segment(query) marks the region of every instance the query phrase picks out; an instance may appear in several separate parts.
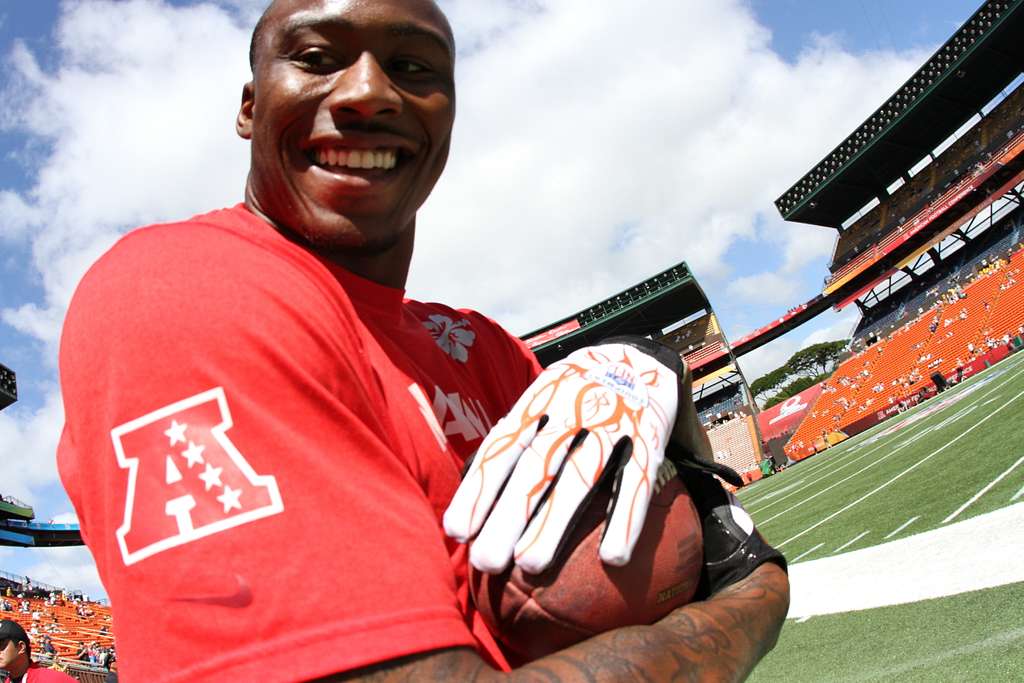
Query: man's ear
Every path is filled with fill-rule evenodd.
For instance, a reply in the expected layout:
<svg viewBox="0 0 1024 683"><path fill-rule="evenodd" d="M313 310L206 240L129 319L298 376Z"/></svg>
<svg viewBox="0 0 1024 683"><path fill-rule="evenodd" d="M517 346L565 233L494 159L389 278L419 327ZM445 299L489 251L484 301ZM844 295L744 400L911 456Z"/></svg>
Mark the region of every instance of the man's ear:
<svg viewBox="0 0 1024 683"><path fill-rule="evenodd" d="M254 86L252 80L243 86L240 108L236 120L236 131L239 136L244 139L250 140L252 136L252 127L254 103Z"/></svg>

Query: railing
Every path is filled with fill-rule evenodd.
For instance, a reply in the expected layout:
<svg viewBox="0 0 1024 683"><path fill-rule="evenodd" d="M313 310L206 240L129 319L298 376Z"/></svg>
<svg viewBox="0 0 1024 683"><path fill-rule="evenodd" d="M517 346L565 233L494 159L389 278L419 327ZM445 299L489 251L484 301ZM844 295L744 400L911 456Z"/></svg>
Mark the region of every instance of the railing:
<svg viewBox="0 0 1024 683"><path fill-rule="evenodd" d="M31 584L33 590L42 590L48 592L60 592L66 589L33 580L29 576L16 575L0 570L0 578L13 582L20 585Z"/></svg>
<svg viewBox="0 0 1024 683"><path fill-rule="evenodd" d="M1024 142L1024 133L1020 133L992 155L991 160L983 164L977 171L956 184L910 219L898 226L886 235L882 240L847 263L824 280L826 294L834 289L849 276L864 269L867 265L876 261L887 253L887 248L899 240L905 240L911 235L922 229L934 219L956 204L1008 161L1012 153L1020 153L1020 147Z"/></svg>
<svg viewBox="0 0 1024 683"><path fill-rule="evenodd" d="M5 502L19 507L28 508L32 506L12 496L4 495L0 495L0 501Z"/></svg>

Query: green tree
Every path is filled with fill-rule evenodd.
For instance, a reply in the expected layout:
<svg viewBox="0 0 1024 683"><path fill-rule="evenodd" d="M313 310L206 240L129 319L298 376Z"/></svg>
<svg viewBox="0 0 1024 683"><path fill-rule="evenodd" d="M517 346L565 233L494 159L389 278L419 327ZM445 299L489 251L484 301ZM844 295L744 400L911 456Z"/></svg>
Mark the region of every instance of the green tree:
<svg viewBox="0 0 1024 683"><path fill-rule="evenodd" d="M774 392L785 383L791 373L789 367L784 365L755 380L749 387L751 393L756 400Z"/></svg>
<svg viewBox="0 0 1024 683"><path fill-rule="evenodd" d="M794 374L809 378L824 375L829 375L834 370L847 347L849 340L838 340L840 341L825 342L812 345L797 352L787 361L787 365Z"/></svg>
<svg viewBox="0 0 1024 683"><path fill-rule="evenodd" d="M797 352L783 365L757 379L749 385L750 391L755 400L759 402L764 401L764 408L770 407L829 377L842 358L849 344L849 340L840 340L812 345Z"/></svg>

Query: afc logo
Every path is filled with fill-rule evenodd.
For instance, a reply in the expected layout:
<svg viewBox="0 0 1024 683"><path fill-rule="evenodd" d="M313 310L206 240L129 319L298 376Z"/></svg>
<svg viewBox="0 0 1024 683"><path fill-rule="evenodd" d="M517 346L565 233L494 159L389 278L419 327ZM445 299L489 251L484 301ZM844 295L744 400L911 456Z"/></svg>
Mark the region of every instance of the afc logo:
<svg viewBox="0 0 1024 683"><path fill-rule="evenodd" d="M124 563L130 565L163 551L234 527L282 512L284 508L274 476L257 474L226 434L233 424L223 388L218 387L170 405L114 428L110 433L119 467L128 471L124 519L116 534Z"/></svg>

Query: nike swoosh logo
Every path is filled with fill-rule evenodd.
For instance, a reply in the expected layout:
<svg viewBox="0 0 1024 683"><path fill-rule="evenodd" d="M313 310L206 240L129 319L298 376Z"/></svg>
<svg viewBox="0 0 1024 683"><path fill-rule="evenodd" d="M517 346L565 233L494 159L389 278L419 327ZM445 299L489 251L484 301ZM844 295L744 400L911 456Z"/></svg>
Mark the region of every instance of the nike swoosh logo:
<svg viewBox="0 0 1024 683"><path fill-rule="evenodd" d="M239 575L235 574L236 589L233 593L227 594L196 596L185 596L172 598L173 601L206 604L234 608L245 608L253 603L253 593L247 581Z"/></svg>

